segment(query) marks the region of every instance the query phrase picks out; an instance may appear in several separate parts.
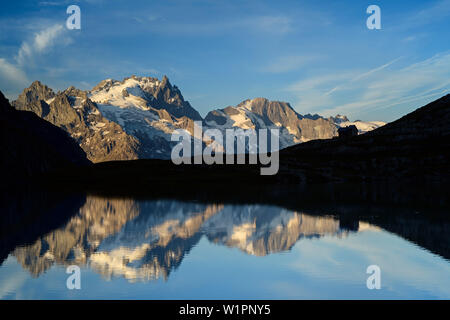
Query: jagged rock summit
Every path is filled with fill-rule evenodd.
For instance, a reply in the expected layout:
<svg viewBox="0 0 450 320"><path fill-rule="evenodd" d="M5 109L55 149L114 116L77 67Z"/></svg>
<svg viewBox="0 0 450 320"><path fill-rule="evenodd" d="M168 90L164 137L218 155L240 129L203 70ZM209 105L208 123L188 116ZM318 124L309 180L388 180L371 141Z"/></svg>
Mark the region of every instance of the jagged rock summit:
<svg viewBox="0 0 450 320"><path fill-rule="evenodd" d="M104 118L98 109L96 104L89 99L86 92L80 90L72 87L56 94L46 86L35 80L30 87L26 89L13 104L17 110L25 110L34 112L40 117L59 127L69 133L72 138L77 142L86 153L89 159L94 162L98 162L112 160L121 160L138 159L140 155L139 150L140 144L138 140L131 136L127 135L119 125Z"/></svg>
<svg viewBox="0 0 450 320"><path fill-rule="evenodd" d="M88 158L94 162L141 159L147 158L170 159L173 146L177 143L170 140L174 130L182 129L194 136L194 121L200 121L206 130L211 128L222 130L233 128L250 129L280 128L280 148L315 139L324 139L336 136L338 127L352 124L344 115L333 118L325 118L318 115L300 115L286 102L272 101L262 98L246 100L236 106L209 112L205 119L185 100L178 87L171 84L168 78L140 77L134 75L121 81L110 79L103 80L90 91L82 91L72 86L63 91L55 93L52 89L38 81L33 82L30 87L26 88L12 104L16 109L30 111L68 132L86 153ZM361 134L385 123L372 123L359 128ZM203 138L203 144L210 143L209 138ZM223 146L218 146L216 150L223 150Z"/></svg>
<svg viewBox="0 0 450 320"><path fill-rule="evenodd" d="M187 117L193 120L203 120L200 115L183 97L177 86L172 86L167 76L164 76L161 81L156 78L150 77L138 77L134 75L120 81L111 79L107 79L102 81L92 89L89 93L91 100L101 105L111 105L124 108L129 107L136 107L145 110L164 110L171 116L177 118Z"/></svg>

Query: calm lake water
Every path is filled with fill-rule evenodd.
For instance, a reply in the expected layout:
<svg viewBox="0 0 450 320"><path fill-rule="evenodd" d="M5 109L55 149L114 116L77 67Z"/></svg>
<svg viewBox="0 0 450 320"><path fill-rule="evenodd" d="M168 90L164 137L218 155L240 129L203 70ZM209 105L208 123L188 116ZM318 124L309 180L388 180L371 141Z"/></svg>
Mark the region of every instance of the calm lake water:
<svg viewBox="0 0 450 320"><path fill-rule="evenodd" d="M450 263L448 259L448 236L440 233L448 231L448 225L440 222L429 223L419 219L344 220L330 213L313 214L269 205L239 205L216 203L209 204L171 200L138 200L87 196L69 216L58 225L45 230L35 224L24 232L33 240L21 241L9 235L10 250L4 243L5 255L0 267L0 299L299 299L450 299ZM81 268L81 290L69 290L66 286L67 277L66 268L74 264ZM369 276L365 271L369 265L378 265L381 271L381 290L369 290L365 282ZM66 210L67 206L52 208L54 214Z"/></svg>

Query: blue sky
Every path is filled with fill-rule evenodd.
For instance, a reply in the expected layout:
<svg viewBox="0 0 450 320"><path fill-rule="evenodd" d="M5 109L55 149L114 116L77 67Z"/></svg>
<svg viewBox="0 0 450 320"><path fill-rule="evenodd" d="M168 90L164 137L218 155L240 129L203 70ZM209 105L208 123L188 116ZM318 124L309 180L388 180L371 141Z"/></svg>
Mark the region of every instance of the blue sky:
<svg viewBox="0 0 450 320"><path fill-rule="evenodd" d="M38 79L59 91L71 85L88 90L105 78L121 79L132 74L161 77L165 75L180 88L184 96L203 116L210 110L237 104L248 98L261 97L289 102L300 113L318 113L324 115L347 114L351 119L391 121L449 92L450 82L450 0L418 1L359 1L354 0L332 1L203 0L126 1L113 0L57 1L38 1L4 2L0 14L0 90L12 99L34 80ZM81 7L81 30L69 30L64 27L68 15L65 10L72 3ZM366 27L367 7L376 3L381 9L381 30L370 30Z"/></svg>

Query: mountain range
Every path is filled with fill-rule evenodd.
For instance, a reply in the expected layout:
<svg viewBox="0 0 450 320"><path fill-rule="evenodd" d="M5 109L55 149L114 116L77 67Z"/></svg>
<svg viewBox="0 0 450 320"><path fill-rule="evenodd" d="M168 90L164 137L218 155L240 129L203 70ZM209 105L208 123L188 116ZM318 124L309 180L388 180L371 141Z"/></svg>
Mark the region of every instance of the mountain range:
<svg viewBox="0 0 450 320"><path fill-rule="evenodd" d="M186 164L174 165L171 160L144 159L129 161L98 163L88 167L68 172L58 171L47 176L50 185L62 185L96 192L100 190L109 194L133 194L147 193L158 194L162 197L175 195L179 196L181 188L185 197L202 198L205 190L235 197L240 193L246 198L248 188L279 188L284 190L282 186L292 186L295 190L299 185L335 182L387 182L406 183L412 186L428 185L430 183L438 183L442 185L450 182L450 147L449 143L450 127L450 93L395 121L364 134L354 136L314 140L294 145L279 151L279 170L274 176L261 176L261 164L227 164L206 164L192 165Z"/></svg>
<svg viewBox="0 0 450 320"><path fill-rule="evenodd" d="M203 118L183 97L178 87L171 84L165 75L161 80L151 77L138 77L133 75L120 81L111 79L104 80L87 92L71 87L56 93L52 89L38 81L33 82L30 87L25 89L12 104L17 110L32 111L38 116L63 129L74 139L85 152L89 160L96 162L119 160L150 159L170 159L171 151L176 142L171 141L171 133L177 129L184 129L194 136L194 121L201 121L203 129L218 129L222 131L233 128L249 129L280 128L280 150L298 143L319 139L328 139L336 136L339 127L355 124L361 134L384 125L384 122L350 122L347 117L339 115L327 118L317 115L300 115L288 103L258 98L246 100L237 105L211 111ZM202 142L206 145L210 143L209 139Z"/></svg>

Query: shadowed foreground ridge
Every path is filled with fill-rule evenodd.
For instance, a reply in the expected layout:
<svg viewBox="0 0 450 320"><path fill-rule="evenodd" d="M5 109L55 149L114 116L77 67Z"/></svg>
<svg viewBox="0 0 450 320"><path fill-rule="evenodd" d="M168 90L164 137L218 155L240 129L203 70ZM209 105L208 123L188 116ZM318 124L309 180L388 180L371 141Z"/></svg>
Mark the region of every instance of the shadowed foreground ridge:
<svg viewBox="0 0 450 320"><path fill-rule="evenodd" d="M2 156L0 160L0 170L3 182L17 181L22 178L30 177L36 174L47 172L54 169L71 167L81 165L85 165L91 163L86 158L84 151L62 130L48 122L40 118L31 112L15 110L0 91L0 149L2 152Z"/></svg>
<svg viewBox="0 0 450 320"><path fill-rule="evenodd" d="M294 146L281 151L281 163L288 171L303 177L313 175L326 179L349 180L362 180L395 179L408 180L413 178L438 181L449 181L450 175L449 157L450 137L450 94L449 94L389 124L362 135L343 139L317 140Z"/></svg>

